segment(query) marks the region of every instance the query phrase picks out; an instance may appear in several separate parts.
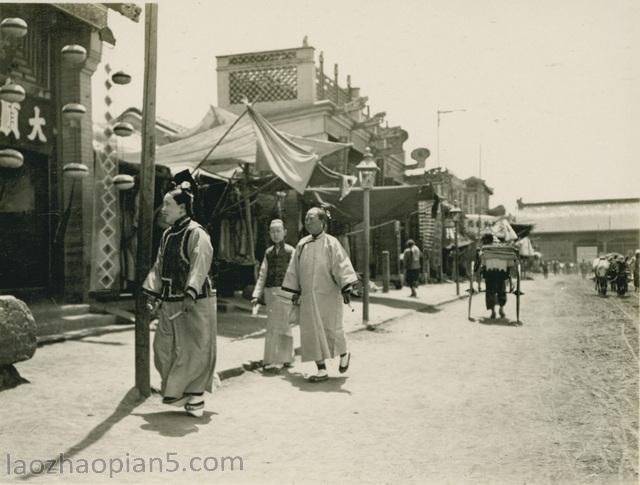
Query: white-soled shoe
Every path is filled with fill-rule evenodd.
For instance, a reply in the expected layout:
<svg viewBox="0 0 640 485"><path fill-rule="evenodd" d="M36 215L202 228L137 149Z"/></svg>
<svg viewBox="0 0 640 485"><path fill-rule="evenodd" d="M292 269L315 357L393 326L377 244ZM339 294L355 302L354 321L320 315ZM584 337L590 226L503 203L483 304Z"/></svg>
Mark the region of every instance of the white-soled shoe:
<svg viewBox="0 0 640 485"><path fill-rule="evenodd" d="M329 378L328 374L326 370L318 370L317 374L313 375L308 378L308 381L311 382L315 383L325 381Z"/></svg>
<svg viewBox="0 0 640 485"><path fill-rule="evenodd" d="M189 401L185 404L184 408L187 413L188 414L195 417L202 417L204 412L204 396L190 396Z"/></svg>
<svg viewBox="0 0 640 485"><path fill-rule="evenodd" d="M339 370L340 373L344 373L348 370L350 363L351 358L351 354L352 353L348 352L343 356L345 357L340 357Z"/></svg>

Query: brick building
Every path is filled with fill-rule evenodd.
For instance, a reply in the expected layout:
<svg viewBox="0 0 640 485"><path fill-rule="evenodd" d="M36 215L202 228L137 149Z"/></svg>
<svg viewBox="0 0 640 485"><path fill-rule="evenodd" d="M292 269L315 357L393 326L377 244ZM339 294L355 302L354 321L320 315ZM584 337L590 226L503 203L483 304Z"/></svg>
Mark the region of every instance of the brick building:
<svg viewBox="0 0 640 485"><path fill-rule="evenodd" d="M583 260L591 260L601 253L615 252L630 256L635 249L640 248L640 198L619 199L586 200L525 203L519 198L516 219L517 223L534 225L530 238L534 247L542 253L544 259L555 259L560 261L579 262Z"/></svg>
<svg viewBox="0 0 640 485"><path fill-rule="evenodd" d="M25 164L17 169L2 168L0 172L0 227L4 234L0 241L0 293L12 293L32 297L37 295L61 297L66 301L81 301L87 296L92 268L94 229L94 157L92 139L91 79L101 59L102 41L114 41L107 24L108 6L101 4L0 4L0 19L20 17L29 25L27 34L13 43L5 35L0 40L1 84L9 77L25 89L26 97L21 103L2 102L0 148L9 148L21 151ZM61 49L70 44L82 45L87 51L86 61L78 66L63 65ZM76 127L61 118L61 107L68 103L82 103L87 111ZM63 176L62 166L72 162L85 164L89 170L88 176L73 183ZM72 198L70 216L64 234L60 225L62 214Z"/></svg>

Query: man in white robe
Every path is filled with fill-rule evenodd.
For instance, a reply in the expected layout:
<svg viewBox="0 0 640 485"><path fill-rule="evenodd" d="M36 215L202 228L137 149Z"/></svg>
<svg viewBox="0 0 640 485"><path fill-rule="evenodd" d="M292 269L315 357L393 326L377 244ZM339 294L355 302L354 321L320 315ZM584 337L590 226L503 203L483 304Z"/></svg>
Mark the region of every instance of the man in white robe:
<svg viewBox="0 0 640 485"><path fill-rule="evenodd" d="M278 369L278 365L289 366L293 361L293 338L290 323L293 312L291 299L281 288L294 248L283 241L286 235L283 221L275 218L270 225L269 231L270 237L274 244L267 249L261 265L258 279L252 297L252 304L257 305L263 296L267 312L267 323L263 362L265 371L273 371Z"/></svg>
<svg viewBox="0 0 640 485"><path fill-rule="evenodd" d="M327 217L326 212L319 208L312 208L306 213L305 226L309 234L300 240L292 256L281 289L293 293L293 302L299 305L299 320L301 336L301 361L315 361L319 372L309 378L310 382L319 382L328 379L325 360L340 355L339 372L346 372L350 362L343 325L343 303L349 302L351 288L358 278L344 249L336 238L326 233Z"/></svg>

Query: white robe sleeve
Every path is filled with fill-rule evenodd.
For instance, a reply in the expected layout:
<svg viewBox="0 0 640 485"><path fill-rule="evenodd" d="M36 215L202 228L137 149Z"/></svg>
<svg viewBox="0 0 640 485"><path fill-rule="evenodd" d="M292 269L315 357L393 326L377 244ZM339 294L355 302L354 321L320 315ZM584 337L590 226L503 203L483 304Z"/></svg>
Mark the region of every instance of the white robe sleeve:
<svg viewBox="0 0 640 485"><path fill-rule="evenodd" d="M339 285L341 291L345 291L351 285L358 281L358 277L346 252L338 241L332 241L331 264L331 273L335 282Z"/></svg>
<svg viewBox="0 0 640 485"><path fill-rule="evenodd" d="M297 245L292 254L289 263L281 288L285 291L297 294L301 294L299 266L299 259L298 255L301 248L300 244Z"/></svg>
<svg viewBox="0 0 640 485"><path fill-rule="evenodd" d="M190 268L186 284L185 293L189 294L195 299L202 289L210 270L213 253L213 248L209 236L203 228L197 228L193 230L188 242L188 249L190 264Z"/></svg>
<svg viewBox="0 0 640 485"><path fill-rule="evenodd" d="M265 253L259 272L258 278L256 283L255 288L252 294L252 298L260 298L263 293L266 281L268 270L268 264L266 255Z"/></svg>

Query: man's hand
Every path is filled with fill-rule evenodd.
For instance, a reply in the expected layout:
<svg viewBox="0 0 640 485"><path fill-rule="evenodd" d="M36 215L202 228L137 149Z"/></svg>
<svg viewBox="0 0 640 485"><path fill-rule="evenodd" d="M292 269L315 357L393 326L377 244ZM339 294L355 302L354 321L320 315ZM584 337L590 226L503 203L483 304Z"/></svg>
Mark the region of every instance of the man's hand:
<svg viewBox="0 0 640 485"><path fill-rule="evenodd" d="M148 296L146 302L146 306L150 313L154 313L158 308L160 303L160 300L152 296Z"/></svg>
<svg viewBox="0 0 640 485"><path fill-rule="evenodd" d="M251 304L254 305L260 304L259 303L259 299L257 298L252 298L251 300Z"/></svg>
<svg viewBox="0 0 640 485"><path fill-rule="evenodd" d="M350 302L351 292L351 288L347 288L342 292L343 302L345 304L349 304Z"/></svg>
<svg viewBox="0 0 640 485"><path fill-rule="evenodd" d="M182 312L187 313L194 310L196 302L196 300L191 297L192 296L186 295L183 300L182 305Z"/></svg>
<svg viewBox="0 0 640 485"><path fill-rule="evenodd" d="M298 305L299 303L300 294L294 293L292 297L292 302L294 305Z"/></svg>

